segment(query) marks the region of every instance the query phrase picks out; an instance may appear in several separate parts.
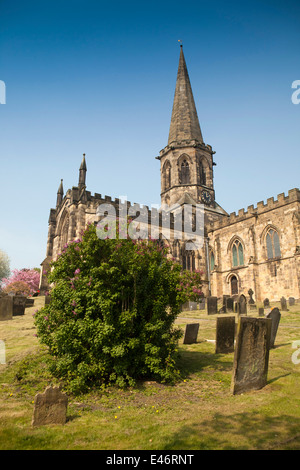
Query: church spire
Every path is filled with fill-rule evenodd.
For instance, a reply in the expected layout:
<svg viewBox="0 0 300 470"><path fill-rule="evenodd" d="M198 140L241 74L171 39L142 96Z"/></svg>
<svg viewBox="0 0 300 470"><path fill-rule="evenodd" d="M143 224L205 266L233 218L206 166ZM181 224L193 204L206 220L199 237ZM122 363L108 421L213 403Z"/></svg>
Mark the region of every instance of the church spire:
<svg viewBox="0 0 300 470"><path fill-rule="evenodd" d="M183 51L182 45L180 45L180 54L176 85L169 135L168 144L178 141L191 140L196 140L203 144L203 140L198 118L188 73Z"/></svg>
<svg viewBox="0 0 300 470"><path fill-rule="evenodd" d="M85 158L85 154L83 154L83 157L79 171L79 181L78 186L80 190L84 188L86 184L86 174L87 170Z"/></svg>

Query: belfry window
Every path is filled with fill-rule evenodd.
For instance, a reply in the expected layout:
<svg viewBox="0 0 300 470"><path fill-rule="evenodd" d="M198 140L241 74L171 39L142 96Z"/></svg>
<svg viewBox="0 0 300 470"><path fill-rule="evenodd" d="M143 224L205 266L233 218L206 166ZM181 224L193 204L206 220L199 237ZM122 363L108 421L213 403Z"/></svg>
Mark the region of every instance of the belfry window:
<svg viewBox="0 0 300 470"><path fill-rule="evenodd" d="M244 256L242 243L238 240L235 240L232 246L232 263L234 267L244 265Z"/></svg>
<svg viewBox="0 0 300 470"><path fill-rule="evenodd" d="M166 190L170 188L171 186L171 166L169 161L168 160L164 166L164 171L163 175L164 181L164 190Z"/></svg>
<svg viewBox="0 0 300 470"><path fill-rule="evenodd" d="M267 255L268 259L271 259L276 258L281 256L281 254L279 238L277 231L272 228L268 230L266 237Z"/></svg>
<svg viewBox="0 0 300 470"><path fill-rule="evenodd" d="M190 182L190 176L189 165L187 161L188 160L183 160L183 162L181 164L181 176L180 181L181 179L181 184L189 184Z"/></svg>
<svg viewBox="0 0 300 470"><path fill-rule="evenodd" d="M199 184L202 185L206 185L206 174L202 162L199 162L198 169L198 176Z"/></svg>
<svg viewBox="0 0 300 470"><path fill-rule="evenodd" d="M215 267L215 257L213 251L210 251L209 257L210 267L210 271L213 271Z"/></svg>

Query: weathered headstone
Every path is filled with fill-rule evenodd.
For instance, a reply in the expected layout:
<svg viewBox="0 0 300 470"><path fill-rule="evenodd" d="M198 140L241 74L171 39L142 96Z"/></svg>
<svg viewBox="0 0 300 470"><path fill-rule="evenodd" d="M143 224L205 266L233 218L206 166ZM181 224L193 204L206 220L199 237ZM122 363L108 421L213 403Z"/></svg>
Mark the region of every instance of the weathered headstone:
<svg viewBox="0 0 300 470"><path fill-rule="evenodd" d="M253 298L254 292L251 288L250 290L249 288L248 293L250 297L249 302L250 306L251 304L255 304L255 302Z"/></svg>
<svg viewBox="0 0 300 470"><path fill-rule="evenodd" d="M232 377L231 390L233 394L237 394L252 390L257 390L265 386L267 382L270 343L272 320L267 318L240 317L238 325Z"/></svg>
<svg viewBox="0 0 300 470"><path fill-rule="evenodd" d="M28 308L28 307L32 307L34 305L35 299L31 298L30 299L28 298L27 297L25 307Z"/></svg>
<svg viewBox="0 0 300 470"><path fill-rule="evenodd" d="M246 315L247 313L247 302L246 298L243 294L239 297L238 302L238 313L241 315Z"/></svg>
<svg viewBox="0 0 300 470"><path fill-rule="evenodd" d="M226 310L229 311L233 311L234 309L234 301L232 297L228 297L226 300Z"/></svg>
<svg viewBox="0 0 300 470"><path fill-rule="evenodd" d="M278 308L273 308L266 316L266 318L270 318L272 321L271 335L270 344L270 348L274 348L275 341L278 328L281 316L280 312Z"/></svg>
<svg viewBox="0 0 300 470"><path fill-rule="evenodd" d="M13 297L8 295L0 297L0 321L2 321L11 320L13 315Z"/></svg>
<svg viewBox="0 0 300 470"><path fill-rule="evenodd" d="M26 303L26 297L21 295L17 295L13 296L13 315L15 316L20 315L24 315L25 311Z"/></svg>
<svg viewBox="0 0 300 470"><path fill-rule="evenodd" d="M197 341L198 332L199 328L199 323L191 323L186 325L184 338L183 343L184 344L189 344L196 343Z"/></svg>
<svg viewBox="0 0 300 470"><path fill-rule="evenodd" d="M264 308L263 307L259 307L258 311L259 317L264 317Z"/></svg>
<svg viewBox="0 0 300 470"><path fill-rule="evenodd" d="M216 314L218 313L217 306L217 301L218 301L217 297L207 297L207 313L210 314Z"/></svg>
<svg viewBox="0 0 300 470"><path fill-rule="evenodd" d="M289 306L291 306L295 305L295 298L293 297L289 297Z"/></svg>
<svg viewBox="0 0 300 470"><path fill-rule="evenodd" d="M270 303L268 298L266 298L265 300L264 298L263 305L264 303L264 308L271 306L270 305Z"/></svg>
<svg viewBox="0 0 300 470"><path fill-rule="evenodd" d="M235 317L234 316L230 317L218 317L216 323L216 346L215 351L218 355L218 353L229 353L234 351L235 324Z"/></svg>
<svg viewBox="0 0 300 470"><path fill-rule="evenodd" d="M51 424L65 424L66 420L67 407L68 403L68 398L66 394L62 392L59 387L48 386L43 393L36 394L34 401L34 409L32 423L33 426L37 426Z"/></svg>
<svg viewBox="0 0 300 470"><path fill-rule="evenodd" d="M287 306L287 302L285 298L283 296L280 301L281 303L281 310L284 311L288 311Z"/></svg>

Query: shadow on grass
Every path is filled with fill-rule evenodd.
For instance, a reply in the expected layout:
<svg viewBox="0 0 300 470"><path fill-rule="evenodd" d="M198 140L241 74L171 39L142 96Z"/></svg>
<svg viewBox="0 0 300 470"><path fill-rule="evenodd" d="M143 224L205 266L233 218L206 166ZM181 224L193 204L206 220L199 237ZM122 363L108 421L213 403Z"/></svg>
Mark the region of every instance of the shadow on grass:
<svg viewBox="0 0 300 470"><path fill-rule="evenodd" d="M245 413L239 413L231 415L224 415L219 413L215 413L210 420L201 421L201 415L198 422L189 426L182 426L177 432L170 436L169 441L162 450L173 450L177 449L188 450L255 450L286 449L300 445L300 419L291 415L273 416L263 416L256 411Z"/></svg>
<svg viewBox="0 0 300 470"><path fill-rule="evenodd" d="M177 363L177 365L183 377L187 377L191 374L197 373L202 371L203 369L208 368L221 372L223 371L226 372L232 370L233 362L233 354L228 354L228 355L205 352L197 351L193 351L182 349L180 352L180 357Z"/></svg>

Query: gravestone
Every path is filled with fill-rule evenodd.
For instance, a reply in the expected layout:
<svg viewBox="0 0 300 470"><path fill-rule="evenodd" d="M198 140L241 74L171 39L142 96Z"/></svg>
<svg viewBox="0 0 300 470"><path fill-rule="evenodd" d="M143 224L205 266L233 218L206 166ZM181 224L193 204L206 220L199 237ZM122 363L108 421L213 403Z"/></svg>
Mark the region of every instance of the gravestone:
<svg viewBox="0 0 300 470"><path fill-rule="evenodd" d="M200 310L204 310L205 308L205 298L204 298L200 300L198 304L198 306Z"/></svg>
<svg viewBox="0 0 300 470"><path fill-rule="evenodd" d="M243 294L239 297L238 302L238 314L241 315L247 315L247 302L246 298Z"/></svg>
<svg viewBox="0 0 300 470"><path fill-rule="evenodd" d="M27 298L26 301L25 307L28 308L28 307L32 307L34 305L35 299L32 298L32 299Z"/></svg>
<svg viewBox="0 0 300 470"><path fill-rule="evenodd" d="M196 343L197 341L198 332L199 328L199 323L191 323L186 325L184 338L183 343L184 344L189 344Z"/></svg>
<svg viewBox="0 0 300 470"><path fill-rule="evenodd" d="M207 313L208 315L212 314L216 314L218 313L217 306L217 301L218 301L217 297L207 297Z"/></svg>
<svg viewBox="0 0 300 470"><path fill-rule="evenodd" d="M234 316L230 317L218 317L216 323L216 346L215 351L218 355L218 353L229 353L234 351L235 324L235 317Z"/></svg>
<svg viewBox="0 0 300 470"><path fill-rule="evenodd" d="M0 321L2 321L11 320L13 316L13 297L11 296L5 295L7 296L1 296L0 299Z"/></svg>
<svg viewBox="0 0 300 470"><path fill-rule="evenodd" d="M258 310L259 317L264 317L264 308L262 307L261 306Z"/></svg>
<svg viewBox="0 0 300 470"><path fill-rule="evenodd" d="M293 297L289 297L289 306L291 306L295 305L295 298Z"/></svg>
<svg viewBox="0 0 300 470"><path fill-rule="evenodd" d="M255 304L255 302L253 298L254 291L251 289L250 290L249 288L248 293L250 297L249 302L250 306L251 304Z"/></svg>
<svg viewBox="0 0 300 470"><path fill-rule="evenodd" d="M226 300L226 310L228 311L232 311L233 313L234 309L234 301L232 297L228 297Z"/></svg>
<svg viewBox="0 0 300 470"><path fill-rule="evenodd" d="M281 310L284 311L288 311L287 306L287 302L285 298L283 296L280 301L281 303Z"/></svg>
<svg viewBox="0 0 300 470"><path fill-rule="evenodd" d="M266 318L270 318L272 321L271 335L270 344L270 348L274 348L275 341L278 328L281 316L280 312L278 308L273 308L266 316Z"/></svg>
<svg viewBox="0 0 300 470"><path fill-rule="evenodd" d="M17 295L13 296L13 315L15 316L20 315L24 315L25 311L26 303L26 297L21 295Z"/></svg>
<svg viewBox="0 0 300 470"><path fill-rule="evenodd" d="M233 394L237 394L252 390L257 390L265 386L267 382L268 367L272 320L267 318L240 317L238 325L232 377L231 390Z"/></svg>
<svg viewBox="0 0 300 470"><path fill-rule="evenodd" d="M34 409L32 423L33 426L37 426L51 424L65 424L66 420L67 407L68 403L68 399L67 395L62 392L59 387L48 386L43 393L36 394L34 401Z"/></svg>
<svg viewBox="0 0 300 470"><path fill-rule="evenodd" d="M270 303L268 298L266 298L265 300L264 298L263 305L264 303L264 308L266 308L270 306Z"/></svg>

